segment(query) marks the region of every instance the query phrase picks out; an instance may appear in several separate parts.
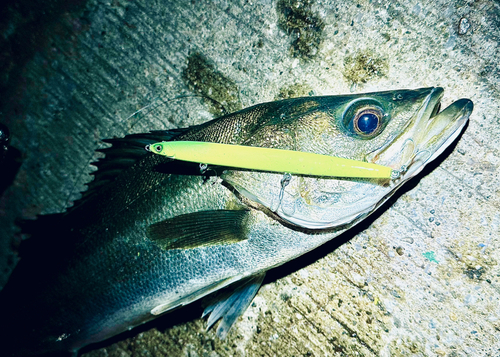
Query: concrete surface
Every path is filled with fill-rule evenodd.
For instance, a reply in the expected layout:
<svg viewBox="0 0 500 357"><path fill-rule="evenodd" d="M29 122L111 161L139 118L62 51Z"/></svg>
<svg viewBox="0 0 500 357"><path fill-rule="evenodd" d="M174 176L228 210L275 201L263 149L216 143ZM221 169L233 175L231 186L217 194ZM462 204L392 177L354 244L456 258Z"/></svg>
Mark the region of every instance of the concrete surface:
<svg viewBox="0 0 500 357"><path fill-rule="evenodd" d="M388 205L367 224L308 255L271 273L249 309L224 342L217 339L213 331L206 332L197 303L85 352L85 356L500 356L500 237L500 143L500 71L499 67L500 5L492 0L464 1L288 1L106 1L47 2L41 1L13 1L1 6L1 78L0 121L10 127L13 147L21 151L23 162L12 185L5 190L0 201L0 286L4 284L17 259L15 253L20 237L13 222L16 218L63 211L85 188L94 150L101 146L100 139L149 130L182 127L206 121L222 112L216 103L191 94L210 96L230 110L289 96L335 94L440 85L445 88L444 105L464 96L473 100L476 107L467 130L449 156L435 168L411 183L392 206Z"/></svg>

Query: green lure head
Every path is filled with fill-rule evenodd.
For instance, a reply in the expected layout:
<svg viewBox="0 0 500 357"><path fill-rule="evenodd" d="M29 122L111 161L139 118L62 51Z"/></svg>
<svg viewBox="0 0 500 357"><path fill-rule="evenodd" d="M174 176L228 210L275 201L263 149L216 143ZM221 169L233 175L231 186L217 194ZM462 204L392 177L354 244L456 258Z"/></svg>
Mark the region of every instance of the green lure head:
<svg viewBox="0 0 500 357"><path fill-rule="evenodd" d="M146 150L163 156L172 157L173 153L171 150L168 150L168 146L164 145L161 143L156 143L148 145L145 148Z"/></svg>

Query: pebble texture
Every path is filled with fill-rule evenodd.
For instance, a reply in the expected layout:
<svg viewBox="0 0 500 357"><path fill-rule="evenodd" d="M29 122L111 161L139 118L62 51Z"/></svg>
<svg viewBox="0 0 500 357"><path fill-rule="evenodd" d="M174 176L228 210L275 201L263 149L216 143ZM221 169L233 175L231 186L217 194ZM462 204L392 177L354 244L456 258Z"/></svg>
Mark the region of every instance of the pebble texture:
<svg viewBox="0 0 500 357"><path fill-rule="evenodd" d="M5 283L16 262L16 250L21 238L14 223L16 218L59 212L72 203L88 183L95 149L105 146L99 139L152 130L175 128L201 123L224 112L267 101L299 95L318 95L433 86L445 87L444 106L461 97L472 98L476 107L464 134L447 159L409 184L398 198L358 229L269 274L266 284L224 342L217 339L213 330L206 332L199 304L195 304L85 352L84 356L448 356L497 356L500 352L500 236L500 66L500 7L497 1L375 1L266 0L246 1L88 1L24 1L2 5L1 32L0 122L9 126L12 146L23 162L12 184L3 193L0 200L0 287Z"/></svg>

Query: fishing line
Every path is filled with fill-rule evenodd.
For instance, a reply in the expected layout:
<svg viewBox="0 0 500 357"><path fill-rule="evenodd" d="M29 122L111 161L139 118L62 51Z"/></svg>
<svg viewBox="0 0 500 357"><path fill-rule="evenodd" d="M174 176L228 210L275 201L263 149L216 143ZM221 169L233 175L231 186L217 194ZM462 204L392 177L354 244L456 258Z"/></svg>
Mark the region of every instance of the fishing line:
<svg viewBox="0 0 500 357"><path fill-rule="evenodd" d="M124 121L126 121L150 107L154 106L150 111L146 112L143 117L138 117L137 120L133 121L129 129L131 129L143 118L151 114L155 110L161 106L169 102L176 100L194 97L203 98L210 101L218 106L222 109L222 115L227 115L228 113L227 109L225 108L223 104L212 98L208 96L201 94L184 94L186 95L181 95L174 98L161 100L158 104L157 101L162 97L158 97L149 104L138 110L125 119ZM157 105L153 106L154 104L157 103Z"/></svg>

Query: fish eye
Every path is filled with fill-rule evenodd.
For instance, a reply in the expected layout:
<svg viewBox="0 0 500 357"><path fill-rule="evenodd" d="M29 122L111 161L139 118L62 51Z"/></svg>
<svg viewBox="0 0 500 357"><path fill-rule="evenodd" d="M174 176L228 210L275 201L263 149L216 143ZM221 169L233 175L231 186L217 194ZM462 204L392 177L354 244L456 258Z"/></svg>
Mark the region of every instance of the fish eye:
<svg viewBox="0 0 500 357"><path fill-rule="evenodd" d="M162 145L158 144L159 145L155 145L154 148L159 154L162 150Z"/></svg>
<svg viewBox="0 0 500 357"><path fill-rule="evenodd" d="M345 130L348 135L357 137L364 140L368 140L373 138L380 134L390 120L390 116L379 101L373 98L366 97L356 99L348 103L342 115L341 122Z"/></svg>
<svg viewBox="0 0 500 357"><path fill-rule="evenodd" d="M363 108L357 112L355 117L353 121L353 128L359 135L364 136L370 136L376 132L380 128L382 116L381 112L375 108Z"/></svg>

